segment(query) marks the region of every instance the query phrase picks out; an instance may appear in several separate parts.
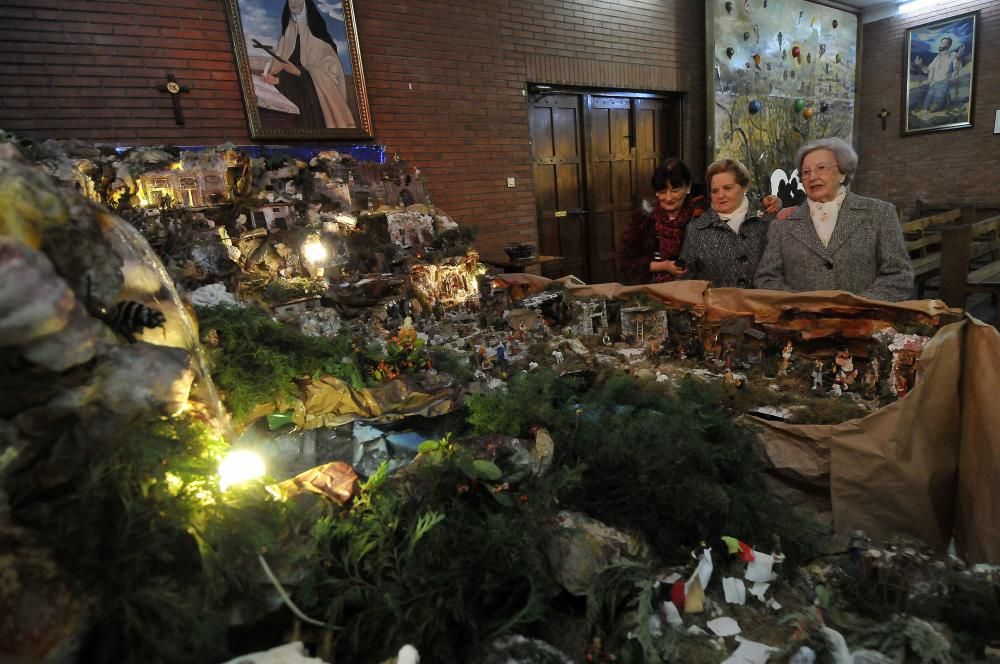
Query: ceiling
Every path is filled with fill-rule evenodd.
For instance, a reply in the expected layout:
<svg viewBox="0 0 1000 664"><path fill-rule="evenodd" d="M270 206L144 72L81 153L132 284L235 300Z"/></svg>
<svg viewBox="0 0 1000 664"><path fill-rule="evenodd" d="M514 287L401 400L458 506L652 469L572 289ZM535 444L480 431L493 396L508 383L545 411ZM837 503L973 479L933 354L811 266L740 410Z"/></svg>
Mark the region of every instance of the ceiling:
<svg viewBox="0 0 1000 664"><path fill-rule="evenodd" d="M887 2L887 0L837 0L842 4L860 9L864 9L881 5L899 4L899 2Z"/></svg>

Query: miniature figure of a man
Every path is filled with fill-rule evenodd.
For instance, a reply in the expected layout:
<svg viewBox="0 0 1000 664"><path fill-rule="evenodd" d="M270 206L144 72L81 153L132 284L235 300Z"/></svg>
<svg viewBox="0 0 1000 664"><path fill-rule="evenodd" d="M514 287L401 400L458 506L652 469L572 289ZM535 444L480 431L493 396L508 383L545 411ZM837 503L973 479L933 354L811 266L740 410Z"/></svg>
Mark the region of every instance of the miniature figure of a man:
<svg viewBox="0 0 1000 664"><path fill-rule="evenodd" d="M404 320L398 332L398 339L401 344L410 343L414 343L417 338L417 332L413 326L411 317L407 316Z"/></svg>
<svg viewBox="0 0 1000 664"><path fill-rule="evenodd" d="M813 380L812 391L822 391L823 387L823 374L824 366L822 360L815 360L813 370L811 374Z"/></svg>
<svg viewBox="0 0 1000 664"><path fill-rule="evenodd" d="M908 393L909 387L908 379L900 373L897 372L894 385L897 397L900 398L904 397Z"/></svg>
<svg viewBox="0 0 1000 664"><path fill-rule="evenodd" d="M880 365L877 358L873 357L870 363L868 371L865 375L864 381L866 386L871 387L877 386L879 378Z"/></svg>
<svg viewBox="0 0 1000 664"><path fill-rule="evenodd" d="M845 348L837 352L835 360L835 374L837 379L842 383L845 388L853 384L856 378L858 373L853 364L853 357L849 350Z"/></svg>
<svg viewBox="0 0 1000 664"><path fill-rule="evenodd" d="M503 343L499 343L496 348L496 358L498 366L503 367L507 366L506 354L507 350Z"/></svg>
<svg viewBox="0 0 1000 664"><path fill-rule="evenodd" d="M778 373L779 376L787 376L791 358L793 353L793 346L791 340L788 340L785 345L781 353L782 358L779 364Z"/></svg>
<svg viewBox="0 0 1000 664"><path fill-rule="evenodd" d="M727 370L731 370L733 365L733 360L735 353L735 348L732 342L726 342L725 347L723 352L724 364L724 368Z"/></svg>

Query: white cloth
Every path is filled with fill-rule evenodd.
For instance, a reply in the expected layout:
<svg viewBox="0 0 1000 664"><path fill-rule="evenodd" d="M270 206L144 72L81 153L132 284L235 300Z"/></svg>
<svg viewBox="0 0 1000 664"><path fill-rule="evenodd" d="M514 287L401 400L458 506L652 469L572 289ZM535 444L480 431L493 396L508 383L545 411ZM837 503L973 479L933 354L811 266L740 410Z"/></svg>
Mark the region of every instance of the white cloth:
<svg viewBox="0 0 1000 664"><path fill-rule="evenodd" d="M737 209L730 213L726 214L719 213L716 211L719 216L734 232L738 232L747 215L749 207L749 200L744 194L742 203Z"/></svg>
<svg viewBox="0 0 1000 664"><path fill-rule="evenodd" d="M959 77L961 68L961 61L956 52L950 51L944 51L937 54L932 62L927 66L928 84L956 79Z"/></svg>
<svg viewBox="0 0 1000 664"><path fill-rule="evenodd" d="M828 246L831 237L836 225L839 212L847 192L845 187L841 186L839 191L833 201L828 202L808 201L811 219L818 236L824 246Z"/></svg>

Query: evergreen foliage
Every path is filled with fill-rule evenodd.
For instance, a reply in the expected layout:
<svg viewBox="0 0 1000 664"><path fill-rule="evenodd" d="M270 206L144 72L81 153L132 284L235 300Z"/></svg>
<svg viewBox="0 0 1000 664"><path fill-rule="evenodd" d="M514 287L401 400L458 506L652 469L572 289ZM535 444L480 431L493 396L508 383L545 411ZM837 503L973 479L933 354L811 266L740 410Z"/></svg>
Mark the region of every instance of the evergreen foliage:
<svg viewBox="0 0 1000 664"><path fill-rule="evenodd" d="M528 482L516 488L522 500L499 502L490 495L499 485L488 481L470 482L466 453L449 441L442 444L405 473L405 487L387 482L385 465L366 482L348 513L318 521L312 531L317 559L304 561L307 574L298 591L303 606L323 614L339 635L334 644L338 655L354 662L379 662L392 655L402 643L413 643L428 662L470 662L494 637L541 621L550 609L550 598L556 591L543 549L545 516L551 513L553 493ZM494 477L493 470L483 466L472 472ZM562 481L567 475L556 475L549 483Z"/></svg>
<svg viewBox="0 0 1000 664"><path fill-rule="evenodd" d="M297 380L325 374L338 377L357 389L363 386L361 371L354 359L357 350L346 332L334 338L307 336L274 320L264 311L251 307L218 306L198 310L201 330L215 329L219 335L220 345L213 357L214 366L213 377L224 393L227 404L236 418L244 417L259 404L299 398Z"/></svg>
<svg viewBox="0 0 1000 664"><path fill-rule="evenodd" d="M556 463L586 467L581 482L561 498L563 502L608 524L642 532L661 555L678 555L703 540L712 540L725 533L769 549L773 534L780 536L785 553L793 561L813 555L825 531L819 524L800 516L774 498L764 485L763 468L756 453L754 433L734 422L721 406L726 386L686 379L674 393L658 384L643 384L623 374L601 380L585 392L575 388L575 382L543 371L513 377L507 391L468 399L469 421L479 432L501 431L518 435L534 424L548 427L557 443Z"/></svg>
<svg viewBox="0 0 1000 664"><path fill-rule="evenodd" d="M260 486L241 494L232 490L224 499L214 478L224 443L201 423L191 419L147 421L126 430L96 453L75 481L54 498L17 507L14 515L25 523L46 525L37 532L52 549L76 592L93 603L79 661L91 663L220 661L224 659L229 610L238 603L252 609L257 593L244 574L260 547L274 543L286 515L284 505L266 499Z"/></svg>

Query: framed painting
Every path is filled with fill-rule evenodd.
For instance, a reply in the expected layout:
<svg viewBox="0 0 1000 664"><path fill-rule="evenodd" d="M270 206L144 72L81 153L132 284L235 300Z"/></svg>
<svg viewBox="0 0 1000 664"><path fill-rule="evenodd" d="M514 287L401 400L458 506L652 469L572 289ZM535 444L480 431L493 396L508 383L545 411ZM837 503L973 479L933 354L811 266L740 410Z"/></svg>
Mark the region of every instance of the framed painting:
<svg viewBox="0 0 1000 664"><path fill-rule="evenodd" d="M904 109L902 116L902 134L907 135L925 132L971 127L976 60L978 12L973 12L907 29L904 41L905 52Z"/></svg>
<svg viewBox="0 0 1000 664"><path fill-rule="evenodd" d="M373 138L373 134L356 28L351 0L226 0L230 29L251 136L259 140L330 139L354 140Z"/></svg>

